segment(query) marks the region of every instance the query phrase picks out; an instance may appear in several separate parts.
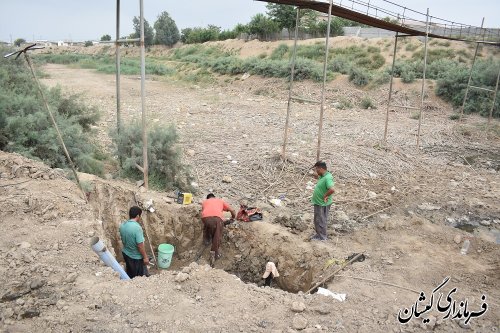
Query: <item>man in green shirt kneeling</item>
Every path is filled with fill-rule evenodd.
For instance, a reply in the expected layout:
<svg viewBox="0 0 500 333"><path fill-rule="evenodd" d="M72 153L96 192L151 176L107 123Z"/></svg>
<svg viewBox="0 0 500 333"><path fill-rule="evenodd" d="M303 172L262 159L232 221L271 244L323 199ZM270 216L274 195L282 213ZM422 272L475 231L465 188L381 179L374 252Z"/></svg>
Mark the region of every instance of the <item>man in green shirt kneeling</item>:
<svg viewBox="0 0 500 333"><path fill-rule="evenodd" d="M144 237L142 228L139 222L143 211L138 206L132 206L129 211L129 220L123 222L120 226L119 230L123 246L122 254L126 264L126 272L130 278L135 278L133 277L148 275L147 266L149 263L149 259L146 253L144 245Z"/></svg>
<svg viewBox="0 0 500 333"><path fill-rule="evenodd" d="M315 170L319 177L313 193L311 201L314 206L314 222L316 234L311 237L311 240L318 240L322 241L327 240L327 228L329 211L333 201L331 196L334 192L333 188L335 183L334 179L331 173L327 171L327 166L325 162L319 161L314 166Z"/></svg>

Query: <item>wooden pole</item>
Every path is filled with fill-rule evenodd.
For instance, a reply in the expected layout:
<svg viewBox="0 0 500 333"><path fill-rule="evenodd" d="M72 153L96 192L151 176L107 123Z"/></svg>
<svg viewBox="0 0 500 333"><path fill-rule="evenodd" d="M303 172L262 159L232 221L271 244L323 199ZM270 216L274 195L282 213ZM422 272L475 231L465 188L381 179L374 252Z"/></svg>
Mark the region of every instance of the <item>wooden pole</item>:
<svg viewBox="0 0 500 333"><path fill-rule="evenodd" d="M424 110L425 89L426 71L427 66L428 46L429 24L429 10L427 7L426 24L426 31L424 51L424 63L422 83L421 90L421 105L419 119L417 134L417 140L416 144L418 150L420 146L421 126Z"/></svg>
<svg viewBox="0 0 500 333"><path fill-rule="evenodd" d="M148 190L148 153L147 149L148 145L147 128L147 122L145 100L145 46L144 39L144 17L143 0L140 0L140 45L141 67L141 95L142 117L142 130L143 152L143 171L144 187Z"/></svg>
<svg viewBox="0 0 500 333"><path fill-rule="evenodd" d="M488 124L489 126L493 117L493 111L495 107L498 90L500 77L500 69L499 72L497 76L496 84L494 94L492 103L489 114L488 120Z"/></svg>
<svg viewBox="0 0 500 333"><path fill-rule="evenodd" d="M287 107L287 111L285 125L284 134L284 138L282 150L282 159L285 160L286 158L286 148L288 140L288 134L289 120L291 111L292 91L293 84L294 80L295 70L296 55L297 47L298 31L300 16L300 9L301 8L297 7L296 20L295 32L294 43L293 53L291 67L291 75L289 85L289 90Z"/></svg>
<svg viewBox="0 0 500 333"><path fill-rule="evenodd" d="M386 113L385 124L383 142L384 146L387 142L388 126L389 118L389 114L391 102L393 87L394 70L397 48L398 36L399 32L396 32L395 38L395 42L394 46L391 73L389 92L389 94Z"/></svg>
<svg viewBox="0 0 500 333"><path fill-rule="evenodd" d="M120 98L121 100L120 91L120 71L121 73L120 64L120 44L118 41L120 38L120 0L116 0L116 31L115 48L115 52L116 60L115 58L116 66L116 100L117 132L119 136L121 132L121 103ZM122 156L118 156L119 160L120 166L122 166Z"/></svg>
<svg viewBox="0 0 500 333"><path fill-rule="evenodd" d="M354 262L360 257L364 254L362 253L357 254L357 255L347 262L340 267L336 269L330 274L321 281L316 284L305 293L308 294L312 292L315 289L322 285L335 276L338 272L342 271L346 267Z"/></svg>
<svg viewBox="0 0 500 333"><path fill-rule="evenodd" d="M477 56L480 43L478 42L477 41L475 51L469 74L469 76L467 86L465 93L463 102L460 113L459 121L463 121L462 120L464 114L464 110L466 102L468 95L470 85L473 72L473 70ZM481 30L483 27L485 18L483 17L481 26Z"/></svg>
<svg viewBox="0 0 500 333"><path fill-rule="evenodd" d="M329 45L330 29L332 14L333 0L330 0L328 19L327 32L325 46L325 55L323 67L323 80L321 94L320 118L319 122L318 135L317 151L316 160L318 161L320 160L321 146L321 142L323 123L324 108L325 98L325 91L327 75L327 70L329 50Z"/></svg>
<svg viewBox="0 0 500 333"><path fill-rule="evenodd" d="M82 186L77 173L76 168L70 156L63 139L60 131L53 115L49 107L47 100L43 91L40 83L36 75L31 59L27 53L28 52L24 52L25 58L28 64L32 75L37 85L38 89L43 101L45 108L48 113L52 123L56 131L57 137L59 142L63 149L65 156L70 167L71 168L77 183L79 187L83 194L84 200L88 203L87 197L85 192Z"/></svg>

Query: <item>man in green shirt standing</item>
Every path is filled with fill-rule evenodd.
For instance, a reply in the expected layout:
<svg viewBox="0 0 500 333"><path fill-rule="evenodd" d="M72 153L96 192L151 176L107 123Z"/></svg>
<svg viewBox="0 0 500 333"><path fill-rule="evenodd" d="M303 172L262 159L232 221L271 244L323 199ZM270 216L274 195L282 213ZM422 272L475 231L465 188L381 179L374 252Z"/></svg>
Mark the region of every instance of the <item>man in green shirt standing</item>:
<svg viewBox="0 0 500 333"><path fill-rule="evenodd" d="M123 222L120 226L119 230L123 246L122 254L126 264L126 273L132 278L139 276L149 275L145 266L149 265L149 260L144 247L144 237L142 228L139 222L143 211L138 206L132 206L129 211L129 220Z"/></svg>
<svg viewBox="0 0 500 333"><path fill-rule="evenodd" d="M327 227L329 211L332 204L332 195L334 192L333 188L335 183L334 179L331 173L327 171L327 166L325 162L319 161L314 166L315 170L319 177L313 193L311 201L314 206L314 222L316 234L310 238L313 240L318 240L322 241L327 240Z"/></svg>

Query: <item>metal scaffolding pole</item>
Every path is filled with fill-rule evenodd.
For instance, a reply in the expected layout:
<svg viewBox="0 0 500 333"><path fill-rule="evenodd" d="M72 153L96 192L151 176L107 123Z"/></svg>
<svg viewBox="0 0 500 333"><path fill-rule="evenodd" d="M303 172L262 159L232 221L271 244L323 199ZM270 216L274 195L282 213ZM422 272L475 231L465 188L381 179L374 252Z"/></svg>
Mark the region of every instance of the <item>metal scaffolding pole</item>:
<svg viewBox="0 0 500 333"><path fill-rule="evenodd" d="M480 43L478 42L477 41L475 51L469 75L466 91L464 97L463 103L461 108L459 120L460 122L462 119L464 114L464 110L469 91L469 89L473 72L474 65L476 60ZM483 27L485 18L483 17L481 25L481 30Z"/></svg>
<svg viewBox="0 0 500 333"><path fill-rule="evenodd" d="M398 40L399 32L396 32L395 38L395 42L394 46L391 73L389 92L389 94L386 113L385 124L383 140L383 144L387 143L388 126L389 118L389 113L391 102L393 87L394 70L397 48L397 44Z"/></svg>
<svg viewBox="0 0 500 333"><path fill-rule="evenodd" d="M319 122L318 135L317 151L316 160L319 161L320 159L321 146L321 142L323 122L324 109L325 97L325 91L327 76L327 70L329 50L329 45L330 29L332 14L333 0L330 0L329 10L328 15L328 20L326 40L325 47L325 57L323 67L323 80L321 94L320 118Z"/></svg>
<svg viewBox="0 0 500 333"><path fill-rule="evenodd" d="M493 111L495 107L498 90L500 78L500 69L499 72L497 76L496 84L494 93L493 98L492 104L490 110L488 120L488 125L490 125L493 115Z"/></svg>
<svg viewBox="0 0 500 333"><path fill-rule="evenodd" d="M120 0L116 0L116 37L115 44L116 66L116 102L117 132L119 136L121 132L121 112L120 107L121 109L120 94L120 45L119 41L120 37ZM119 156L120 167L122 164L122 158L123 157Z"/></svg>
<svg viewBox="0 0 500 333"><path fill-rule="evenodd" d="M296 20L294 43L293 53L291 65L291 75L289 85L289 90L287 107L287 111L285 125L284 134L284 138L282 150L282 160L286 159L286 149L288 138L288 134L289 120L291 109L292 93L292 89L294 80L295 70L296 54L297 48L298 30L300 18L300 9L301 8L297 7Z"/></svg>
<svg viewBox="0 0 500 333"><path fill-rule="evenodd" d="M141 67L141 96L142 118L142 130L143 152L143 167L144 187L148 190L148 154L147 147L148 147L146 110L145 101L145 55L144 32L144 17L143 0L140 0L140 45Z"/></svg>
<svg viewBox="0 0 500 333"><path fill-rule="evenodd" d="M417 135L417 141L416 143L417 149L420 147L421 125L424 111L425 85L426 75L427 62L428 48L429 22L429 10L427 7L426 22L426 33L425 37L424 56L424 62L422 82L421 93L421 105L419 119Z"/></svg>

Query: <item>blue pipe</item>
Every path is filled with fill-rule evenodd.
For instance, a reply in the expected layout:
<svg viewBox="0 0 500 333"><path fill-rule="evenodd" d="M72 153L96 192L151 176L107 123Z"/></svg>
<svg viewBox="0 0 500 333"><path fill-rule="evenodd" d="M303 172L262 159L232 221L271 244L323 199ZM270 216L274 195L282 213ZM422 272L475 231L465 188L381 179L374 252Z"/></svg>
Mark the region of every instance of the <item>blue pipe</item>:
<svg viewBox="0 0 500 333"><path fill-rule="evenodd" d="M99 237L93 237L91 240L91 246L93 250L108 267L110 267L120 274L120 280L130 280L130 278L124 270L122 266L118 263L114 256L111 254L102 241L100 241Z"/></svg>

